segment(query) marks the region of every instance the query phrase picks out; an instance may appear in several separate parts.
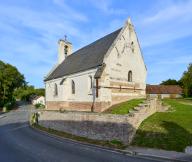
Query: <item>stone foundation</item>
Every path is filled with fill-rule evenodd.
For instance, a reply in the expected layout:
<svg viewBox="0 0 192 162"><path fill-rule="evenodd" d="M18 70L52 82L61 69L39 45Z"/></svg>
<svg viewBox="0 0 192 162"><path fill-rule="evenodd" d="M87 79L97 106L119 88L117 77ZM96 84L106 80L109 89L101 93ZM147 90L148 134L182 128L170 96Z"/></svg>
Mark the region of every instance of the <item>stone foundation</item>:
<svg viewBox="0 0 192 162"><path fill-rule="evenodd" d="M63 112L65 113L55 112L45 111L41 113L39 120L39 124L45 127L54 129L60 131L62 131L79 136L100 140L108 140L110 141L115 139L121 141L126 144L129 144L132 140L135 134L137 129L142 122L144 120L154 113L161 109L161 105L159 101L155 99L148 101L144 104L141 104L133 110L130 114L124 115L105 114L97 113L75 112Z"/></svg>
<svg viewBox="0 0 192 162"><path fill-rule="evenodd" d="M93 102L95 103L91 102L73 102L57 101L47 101L46 104L46 109L49 110L61 110L78 111L87 111L92 112L90 111L97 112L101 112L105 110L112 105L111 104L110 102Z"/></svg>
<svg viewBox="0 0 192 162"><path fill-rule="evenodd" d="M113 105L116 104L130 100L136 98L145 98L145 96L143 95L138 95L138 94L134 96L120 96L112 95L112 102L80 102L76 102L58 101L47 101L46 104L46 109L49 110L60 110L77 111L81 111L98 112L102 112L106 110Z"/></svg>

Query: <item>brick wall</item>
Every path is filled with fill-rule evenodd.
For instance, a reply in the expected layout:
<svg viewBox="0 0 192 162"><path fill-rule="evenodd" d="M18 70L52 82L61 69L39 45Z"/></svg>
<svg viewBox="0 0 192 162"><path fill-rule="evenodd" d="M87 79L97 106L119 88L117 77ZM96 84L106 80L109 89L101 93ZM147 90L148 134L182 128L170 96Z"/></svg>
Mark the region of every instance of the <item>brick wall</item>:
<svg viewBox="0 0 192 162"><path fill-rule="evenodd" d="M49 110L62 110L79 111L90 111L90 113L93 109L94 112L101 112L107 109L111 104L110 102L94 102L96 103L90 102L73 102L57 101L47 101L46 104L46 109Z"/></svg>

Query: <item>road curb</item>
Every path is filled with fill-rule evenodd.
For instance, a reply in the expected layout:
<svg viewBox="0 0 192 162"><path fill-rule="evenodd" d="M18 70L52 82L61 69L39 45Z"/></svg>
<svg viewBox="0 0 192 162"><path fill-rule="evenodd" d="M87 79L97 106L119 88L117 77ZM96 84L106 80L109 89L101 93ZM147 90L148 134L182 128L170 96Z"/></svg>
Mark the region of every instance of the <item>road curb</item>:
<svg viewBox="0 0 192 162"><path fill-rule="evenodd" d="M0 114L0 119L4 118L5 116L6 118L6 115Z"/></svg>
<svg viewBox="0 0 192 162"><path fill-rule="evenodd" d="M34 131L38 131L49 136L50 137L56 138L59 139L64 139L71 142L76 143L83 145L89 146L90 147L94 147L105 150L113 152L119 153L130 156L134 156L138 158L150 159L152 160L163 161L161 160L165 161L182 162L192 162L188 160L187 160L171 158L163 156L160 156L148 154L141 153L136 151L128 150L124 150L112 148L98 145L88 143L74 140L69 138L64 137L53 134L46 131L41 130L30 125L30 122L29 125L30 128L36 130Z"/></svg>
<svg viewBox="0 0 192 162"><path fill-rule="evenodd" d="M160 156L148 154L141 153L139 152L134 152L134 151L132 152L139 156L144 157L151 157L152 159L163 160L177 162L191 162L191 160L178 159L166 157L164 156Z"/></svg>
<svg viewBox="0 0 192 162"><path fill-rule="evenodd" d="M68 140L68 141L81 144L83 145L92 146L90 147L95 147L103 149L105 149L113 151L122 152L122 150L118 149L116 149L112 148L99 145L97 145L89 143L79 141L64 137L50 133L46 131L44 131L40 129L34 127L29 124L29 127L44 134L48 135L48 136L57 138L62 139ZM125 155L125 152L124 153Z"/></svg>

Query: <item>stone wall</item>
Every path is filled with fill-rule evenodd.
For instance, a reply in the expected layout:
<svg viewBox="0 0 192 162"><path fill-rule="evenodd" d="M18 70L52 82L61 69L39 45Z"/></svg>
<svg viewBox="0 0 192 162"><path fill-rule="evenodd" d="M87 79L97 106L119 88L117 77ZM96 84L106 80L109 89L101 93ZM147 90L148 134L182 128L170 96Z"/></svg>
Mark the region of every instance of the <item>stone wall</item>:
<svg viewBox="0 0 192 162"><path fill-rule="evenodd" d="M127 115L121 115L105 114L97 113L75 112L63 112L65 113L46 111L42 112L39 119L39 124L45 127L53 129L70 133L74 135L85 137L92 139L105 140L111 140L115 139L121 141L126 144L129 144L132 140L137 129L143 120L159 110L161 106L160 102L155 99L147 101L145 104L142 104L137 107Z"/></svg>

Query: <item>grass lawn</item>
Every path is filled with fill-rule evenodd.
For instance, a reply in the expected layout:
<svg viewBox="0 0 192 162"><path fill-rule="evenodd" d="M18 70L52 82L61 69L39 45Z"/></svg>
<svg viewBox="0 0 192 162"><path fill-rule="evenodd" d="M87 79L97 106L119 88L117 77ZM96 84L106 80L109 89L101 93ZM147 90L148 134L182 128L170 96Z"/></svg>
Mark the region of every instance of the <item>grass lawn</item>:
<svg viewBox="0 0 192 162"><path fill-rule="evenodd" d="M119 114L123 115L124 114L128 114L129 112L129 110L133 109L135 107L139 104L143 102L145 99L134 99L127 101L113 106L106 111L106 113Z"/></svg>
<svg viewBox="0 0 192 162"><path fill-rule="evenodd" d="M132 145L142 146L145 147L150 147L163 149L167 150L184 151L185 147L188 146L192 146L192 100L188 99L166 99L163 103L171 105L172 112L160 112L156 113L144 121L140 126L132 143Z"/></svg>
<svg viewBox="0 0 192 162"><path fill-rule="evenodd" d="M192 105L192 98L186 98L184 99L180 98L182 99L177 99L178 102L184 104Z"/></svg>

